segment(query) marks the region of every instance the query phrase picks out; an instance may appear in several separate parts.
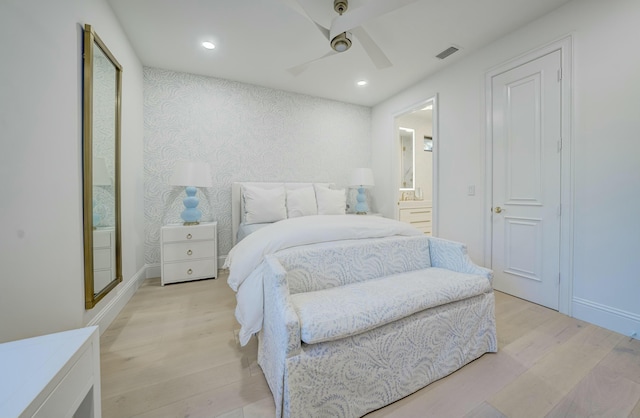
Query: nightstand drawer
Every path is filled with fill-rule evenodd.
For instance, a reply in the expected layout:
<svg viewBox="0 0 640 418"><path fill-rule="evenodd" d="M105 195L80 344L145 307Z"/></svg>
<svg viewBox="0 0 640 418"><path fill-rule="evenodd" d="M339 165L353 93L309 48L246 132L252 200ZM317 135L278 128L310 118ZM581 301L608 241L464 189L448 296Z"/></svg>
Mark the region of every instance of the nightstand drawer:
<svg viewBox="0 0 640 418"><path fill-rule="evenodd" d="M93 248L110 248L112 244L111 241L113 233L113 230L95 230L93 234Z"/></svg>
<svg viewBox="0 0 640 418"><path fill-rule="evenodd" d="M217 273L216 268L216 259L205 259L203 260L187 261L183 262L167 263L164 266L164 274L162 278L164 283L169 283L181 281L216 277Z"/></svg>
<svg viewBox="0 0 640 418"><path fill-rule="evenodd" d="M215 238L215 226L211 225L202 225L202 224L196 227L167 227L162 230L162 238L164 243L170 242L181 241L211 240Z"/></svg>
<svg viewBox="0 0 640 418"><path fill-rule="evenodd" d="M112 255L111 251L108 247L107 249L94 249L93 254L93 266L94 270L101 269L111 269L111 255Z"/></svg>
<svg viewBox="0 0 640 418"><path fill-rule="evenodd" d="M215 257L216 246L214 241L210 240L209 241L181 242L164 244L164 261L167 262L182 260L186 260Z"/></svg>

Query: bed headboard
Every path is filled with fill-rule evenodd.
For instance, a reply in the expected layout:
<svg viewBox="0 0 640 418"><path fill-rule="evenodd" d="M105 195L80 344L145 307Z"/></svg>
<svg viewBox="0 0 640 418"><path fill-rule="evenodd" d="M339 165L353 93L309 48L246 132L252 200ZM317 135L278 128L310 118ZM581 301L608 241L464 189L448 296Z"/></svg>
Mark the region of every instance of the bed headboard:
<svg viewBox="0 0 640 418"><path fill-rule="evenodd" d="M242 195L242 185L255 185L264 188L274 188L284 185L286 189L295 189L316 184L334 187L333 183L313 182L232 182L232 200L231 204L232 218L232 244L235 245L237 241L237 235L240 223L242 222L244 210Z"/></svg>

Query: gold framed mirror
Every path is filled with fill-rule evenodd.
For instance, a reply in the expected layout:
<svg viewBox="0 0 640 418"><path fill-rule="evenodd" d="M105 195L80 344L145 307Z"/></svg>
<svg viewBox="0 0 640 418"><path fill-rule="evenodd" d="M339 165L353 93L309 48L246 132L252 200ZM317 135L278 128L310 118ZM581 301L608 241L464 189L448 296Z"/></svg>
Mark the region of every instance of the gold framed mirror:
<svg viewBox="0 0 640 418"><path fill-rule="evenodd" d="M83 203L85 309L91 309L122 280L120 192L120 150L122 67L88 23L84 28L83 61Z"/></svg>

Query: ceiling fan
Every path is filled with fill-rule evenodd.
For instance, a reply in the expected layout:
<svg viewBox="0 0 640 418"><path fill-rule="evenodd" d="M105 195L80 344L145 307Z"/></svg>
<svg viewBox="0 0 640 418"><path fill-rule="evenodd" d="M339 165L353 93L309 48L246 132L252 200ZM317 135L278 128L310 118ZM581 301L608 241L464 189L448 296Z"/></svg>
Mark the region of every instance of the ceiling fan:
<svg viewBox="0 0 640 418"><path fill-rule="evenodd" d="M362 6L345 13L348 9L348 0L334 0L334 9L339 15L333 19L330 28L321 25L309 15L309 0L296 0L302 9L303 15L313 22L318 29L329 42L332 50L320 57L288 69L291 74L296 76L302 73L312 63L332 55L346 51L352 46L352 37L356 37L371 60L378 69L384 69L393 65L381 49L362 26L366 22L412 3L418 0L370 0Z"/></svg>

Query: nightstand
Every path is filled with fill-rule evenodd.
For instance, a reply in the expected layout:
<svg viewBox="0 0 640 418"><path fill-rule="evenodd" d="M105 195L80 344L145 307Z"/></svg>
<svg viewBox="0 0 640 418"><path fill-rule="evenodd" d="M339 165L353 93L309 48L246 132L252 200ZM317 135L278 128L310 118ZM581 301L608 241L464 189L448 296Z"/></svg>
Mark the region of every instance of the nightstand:
<svg viewBox="0 0 640 418"><path fill-rule="evenodd" d="M217 274L217 222L208 222L197 225L185 226L181 224L168 225L161 227L161 281L162 287L166 284L209 278L215 278Z"/></svg>

